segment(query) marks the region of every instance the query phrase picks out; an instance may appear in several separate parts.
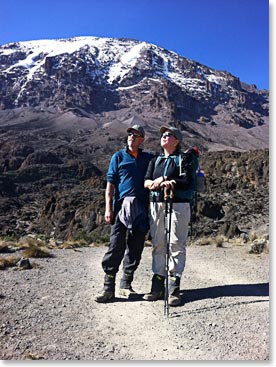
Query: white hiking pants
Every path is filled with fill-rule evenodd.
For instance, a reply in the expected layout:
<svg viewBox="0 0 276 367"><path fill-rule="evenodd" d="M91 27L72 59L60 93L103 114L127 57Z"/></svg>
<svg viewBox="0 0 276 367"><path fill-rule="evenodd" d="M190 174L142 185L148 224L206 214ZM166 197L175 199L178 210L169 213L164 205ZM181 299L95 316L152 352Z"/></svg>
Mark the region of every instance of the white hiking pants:
<svg viewBox="0 0 276 367"><path fill-rule="evenodd" d="M181 277L185 267L186 257L186 243L188 235L188 229L190 218L190 203L173 203L172 205L170 243L169 272L175 276ZM162 276L166 275L165 267L166 259L166 241L165 218L165 203L155 202L150 202L150 232L152 240L152 270L154 274L158 274Z"/></svg>

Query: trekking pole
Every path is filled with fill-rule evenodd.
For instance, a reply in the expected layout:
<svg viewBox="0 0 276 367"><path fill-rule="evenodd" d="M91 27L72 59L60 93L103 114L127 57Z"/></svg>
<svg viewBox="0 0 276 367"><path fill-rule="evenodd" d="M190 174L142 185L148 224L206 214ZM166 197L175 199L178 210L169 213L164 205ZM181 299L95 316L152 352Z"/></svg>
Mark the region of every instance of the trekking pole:
<svg viewBox="0 0 276 367"><path fill-rule="evenodd" d="M169 296L169 268L170 246L170 238L171 226L172 204L172 200L174 196L173 190L171 189L166 189L166 187L164 191L165 209L165 222L166 244L166 252L165 269L166 273L165 280L165 287L164 308L164 316L165 314L168 318L169 316L169 304L168 300Z"/></svg>

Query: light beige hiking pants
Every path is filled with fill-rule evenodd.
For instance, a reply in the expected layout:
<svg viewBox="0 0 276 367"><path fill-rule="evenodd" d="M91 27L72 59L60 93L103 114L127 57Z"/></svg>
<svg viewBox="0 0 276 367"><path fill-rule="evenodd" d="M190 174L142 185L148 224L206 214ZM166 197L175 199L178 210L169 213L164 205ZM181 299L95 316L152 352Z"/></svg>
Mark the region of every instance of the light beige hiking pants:
<svg viewBox="0 0 276 367"><path fill-rule="evenodd" d="M189 203L173 203L171 222L169 271L172 275L181 277L185 267L186 257L186 243L188 235L188 229L190 218L190 207ZM150 232L152 240L152 270L154 274L158 274L162 276L166 275L165 267L166 259L166 242L165 219L165 203L155 202L150 202Z"/></svg>

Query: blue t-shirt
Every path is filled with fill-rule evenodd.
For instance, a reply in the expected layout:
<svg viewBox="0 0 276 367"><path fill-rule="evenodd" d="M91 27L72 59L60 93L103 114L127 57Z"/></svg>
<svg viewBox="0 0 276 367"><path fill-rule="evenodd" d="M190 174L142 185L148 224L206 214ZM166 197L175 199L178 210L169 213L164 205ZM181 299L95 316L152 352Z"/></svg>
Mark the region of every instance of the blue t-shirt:
<svg viewBox="0 0 276 367"><path fill-rule="evenodd" d="M115 186L115 205L127 196L134 196L136 197L146 204L148 201L148 190L144 188L144 179L147 169L149 162L153 156L153 154L145 152L139 149L139 152L137 158L135 158L128 153L127 147L117 152L112 156L107 174L107 181L111 183Z"/></svg>

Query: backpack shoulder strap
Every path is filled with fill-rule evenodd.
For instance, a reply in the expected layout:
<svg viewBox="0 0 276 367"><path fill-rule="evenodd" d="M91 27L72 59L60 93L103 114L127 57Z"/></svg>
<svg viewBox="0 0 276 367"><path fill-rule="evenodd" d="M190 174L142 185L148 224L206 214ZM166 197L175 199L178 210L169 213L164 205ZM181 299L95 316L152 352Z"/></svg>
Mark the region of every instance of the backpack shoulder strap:
<svg viewBox="0 0 276 367"><path fill-rule="evenodd" d="M155 168L157 166L159 162L164 156L165 155L159 155L156 157L155 164Z"/></svg>

